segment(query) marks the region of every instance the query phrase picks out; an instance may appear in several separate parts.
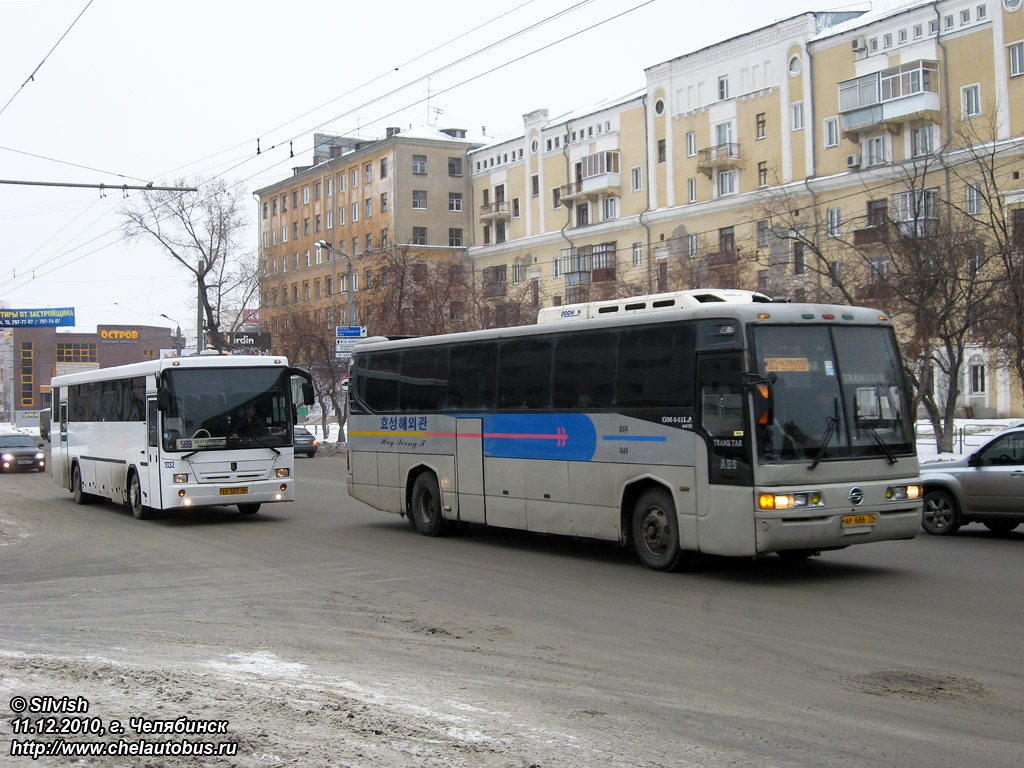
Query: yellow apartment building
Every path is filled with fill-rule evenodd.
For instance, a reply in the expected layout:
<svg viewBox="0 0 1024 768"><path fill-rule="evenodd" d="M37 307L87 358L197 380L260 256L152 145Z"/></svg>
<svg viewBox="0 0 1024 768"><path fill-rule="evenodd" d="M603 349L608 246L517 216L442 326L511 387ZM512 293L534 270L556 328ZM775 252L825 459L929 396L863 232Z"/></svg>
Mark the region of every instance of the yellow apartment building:
<svg viewBox="0 0 1024 768"><path fill-rule="evenodd" d="M1015 237L1024 237L1024 189L1021 151L1024 116L1024 0L938 0L876 12L805 13L647 68L645 88L552 118L546 108L524 114L522 135L470 150L473 237L468 251L485 295L497 312L695 287L741 287L795 299L842 300L839 285L849 285L845 297L871 304L874 287L888 278L887 246L893 238L931 233L940 199L965 215L981 216L997 206ZM1019 389L981 346L971 353L962 403L978 415L1022 415ZM990 169L985 180L977 176L979 156Z"/></svg>

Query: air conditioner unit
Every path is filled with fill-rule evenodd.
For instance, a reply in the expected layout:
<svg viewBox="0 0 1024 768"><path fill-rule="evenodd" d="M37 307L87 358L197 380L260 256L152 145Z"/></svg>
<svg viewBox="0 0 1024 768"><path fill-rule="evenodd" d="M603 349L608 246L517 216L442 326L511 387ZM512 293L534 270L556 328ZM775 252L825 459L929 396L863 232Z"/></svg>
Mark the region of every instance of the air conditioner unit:
<svg viewBox="0 0 1024 768"><path fill-rule="evenodd" d="M847 163L847 168L852 169L859 168L861 164L861 153L859 152L848 155L846 159Z"/></svg>
<svg viewBox="0 0 1024 768"><path fill-rule="evenodd" d="M854 38L851 42L851 48L853 52L863 52L867 50L867 45L866 38L862 36L859 36Z"/></svg>

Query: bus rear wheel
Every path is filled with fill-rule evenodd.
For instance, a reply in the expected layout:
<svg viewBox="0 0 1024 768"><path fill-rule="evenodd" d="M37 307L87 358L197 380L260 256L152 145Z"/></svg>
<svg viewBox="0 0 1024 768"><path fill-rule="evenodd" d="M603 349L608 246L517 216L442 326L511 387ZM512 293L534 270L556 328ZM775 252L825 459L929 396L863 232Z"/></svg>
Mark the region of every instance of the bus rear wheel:
<svg viewBox="0 0 1024 768"><path fill-rule="evenodd" d="M428 536L436 536L443 535L447 528L447 521L443 518L441 506L441 496L436 478L432 472L424 472L418 476L414 482L411 495L409 513L416 528L421 534Z"/></svg>
<svg viewBox="0 0 1024 768"><path fill-rule="evenodd" d="M138 473L132 472L129 483L128 500L128 504L134 517L141 520L150 518L152 510L143 503L141 489L141 485Z"/></svg>
<svg viewBox="0 0 1024 768"><path fill-rule="evenodd" d="M237 507L238 511L242 514L254 514L258 512L261 507L261 503L249 503L247 504L238 504Z"/></svg>
<svg viewBox="0 0 1024 768"><path fill-rule="evenodd" d="M680 566L683 554L679 540L677 518L673 500L667 492L661 489L652 489L643 493L637 501L632 515L632 531L635 550L643 564L654 570L663 571L672 571Z"/></svg>

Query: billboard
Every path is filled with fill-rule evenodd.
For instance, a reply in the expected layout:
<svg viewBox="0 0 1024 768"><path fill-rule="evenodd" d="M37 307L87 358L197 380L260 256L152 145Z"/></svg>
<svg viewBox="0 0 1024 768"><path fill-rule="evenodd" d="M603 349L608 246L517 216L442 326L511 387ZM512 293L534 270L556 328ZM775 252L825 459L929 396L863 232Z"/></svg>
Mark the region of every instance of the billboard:
<svg viewBox="0 0 1024 768"><path fill-rule="evenodd" d="M23 309L0 308L0 327L42 327L75 326L75 313L74 308L66 307L64 308Z"/></svg>

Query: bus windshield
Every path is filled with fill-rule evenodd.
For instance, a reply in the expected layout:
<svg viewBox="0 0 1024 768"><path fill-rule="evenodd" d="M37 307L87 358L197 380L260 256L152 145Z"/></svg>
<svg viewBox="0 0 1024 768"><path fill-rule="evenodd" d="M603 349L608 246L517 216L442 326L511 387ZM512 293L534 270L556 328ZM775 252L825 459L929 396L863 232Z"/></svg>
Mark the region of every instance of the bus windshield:
<svg viewBox="0 0 1024 768"><path fill-rule="evenodd" d="M897 455L913 454L908 400L892 330L878 327L809 326L756 326L753 331L754 352L759 374L774 380L771 389L773 416L769 424L756 428L758 457L765 462L810 461L814 464L832 459L882 457L894 462Z"/></svg>
<svg viewBox="0 0 1024 768"><path fill-rule="evenodd" d="M163 405L163 446L166 451L212 450L245 447L278 447L291 445L291 425L293 421L289 400L290 379L286 368L211 368L207 369L182 369L165 371L162 379L167 398Z"/></svg>

